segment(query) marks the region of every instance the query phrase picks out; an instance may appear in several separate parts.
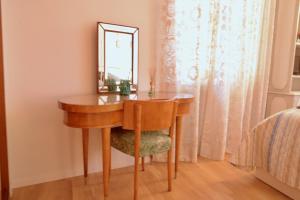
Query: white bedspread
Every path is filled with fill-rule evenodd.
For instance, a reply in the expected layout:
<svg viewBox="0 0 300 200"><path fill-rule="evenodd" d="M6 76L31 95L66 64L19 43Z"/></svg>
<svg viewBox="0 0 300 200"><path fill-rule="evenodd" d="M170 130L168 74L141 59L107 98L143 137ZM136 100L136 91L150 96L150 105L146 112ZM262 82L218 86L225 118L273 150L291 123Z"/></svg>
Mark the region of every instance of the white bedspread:
<svg viewBox="0 0 300 200"><path fill-rule="evenodd" d="M255 127L243 141L237 152L230 157L230 162L237 166L242 168L253 169L256 167L260 167L269 172L271 176L288 185L295 188L300 189L300 109L295 108L278 113L268 118Z"/></svg>

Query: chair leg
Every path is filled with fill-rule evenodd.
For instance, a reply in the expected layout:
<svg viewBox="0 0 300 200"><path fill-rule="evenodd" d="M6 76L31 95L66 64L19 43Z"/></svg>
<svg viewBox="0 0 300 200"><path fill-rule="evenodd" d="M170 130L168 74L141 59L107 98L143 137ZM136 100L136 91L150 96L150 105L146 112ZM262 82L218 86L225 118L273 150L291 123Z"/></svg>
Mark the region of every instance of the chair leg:
<svg viewBox="0 0 300 200"><path fill-rule="evenodd" d="M142 162L142 171L145 171L145 165L144 167L145 164L144 157L141 158Z"/></svg>
<svg viewBox="0 0 300 200"><path fill-rule="evenodd" d="M152 164L153 160L153 155L150 155L150 164Z"/></svg>
<svg viewBox="0 0 300 200"><path fill-rule="evenodd" d="M134 200L137 200L138 198L138 193L139 177L138 172L139 174L139 164L140 152L141 134L141 117L142 109L141 105L136 104L135 107L135 113L134 117L136 124L135 130L134 155L135 159L134 174Z"/></svg>
<svg viewBox="0 0 300 200"><path fill-rule="evenodd" d="M138 198L138 190L139 178L138 174L139 176L138 172L139 174L139 157L135 156L135 160L134 173L134 200L137 200Z"/></svg>
<svg viewBox="0 0 300 200"><path fill-rule="evenodd" d="M111 145L109 148L109 180L110 182L111 170Z"/></svg>
<svg viewBox="0 0 300 200"><path fill-rule="evenodd" d="M168 165L167 163L168 169L168 191L170 192L172 189L172 152L170 149L168 152Z"/></svg>

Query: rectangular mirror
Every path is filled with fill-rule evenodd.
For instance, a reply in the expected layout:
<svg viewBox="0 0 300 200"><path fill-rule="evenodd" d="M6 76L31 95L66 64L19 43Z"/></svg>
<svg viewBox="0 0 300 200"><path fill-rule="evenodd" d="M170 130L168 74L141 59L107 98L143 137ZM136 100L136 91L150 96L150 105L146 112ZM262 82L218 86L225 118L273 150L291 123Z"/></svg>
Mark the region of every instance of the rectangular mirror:
<svg viewBox="0 0 300 200"><path fill-rule="evenodd" d="M131 87L131 91L136 91L138 82L138 52L139 30L137 27L133 27L113 24L99 22L98 25L98 77L97 81L98 85L98 93L107 92L118 92L121 80L129 80ZM114 87L110 86L114 84Z"/></svg>

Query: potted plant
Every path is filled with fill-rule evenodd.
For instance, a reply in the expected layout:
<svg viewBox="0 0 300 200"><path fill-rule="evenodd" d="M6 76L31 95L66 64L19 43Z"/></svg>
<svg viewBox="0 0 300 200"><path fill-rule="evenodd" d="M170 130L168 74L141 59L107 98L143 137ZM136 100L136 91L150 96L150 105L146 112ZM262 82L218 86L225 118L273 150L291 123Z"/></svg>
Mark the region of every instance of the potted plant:
<svg viewBox="0 0 300 200"><path fill-rule="evenodd" d="M120 91L120 95L128 96L129 95L131 91L130 90L130 80L121 80L120 83L119 87Z"/></svg>
<svg viewBox="0 0 300 200"><path fill-rule="evenodd" d="M115 80L111 78L109 78L105 80L105 85L107 85L109 93L110 92L115 92L117 89L117 85Z"/></svg>

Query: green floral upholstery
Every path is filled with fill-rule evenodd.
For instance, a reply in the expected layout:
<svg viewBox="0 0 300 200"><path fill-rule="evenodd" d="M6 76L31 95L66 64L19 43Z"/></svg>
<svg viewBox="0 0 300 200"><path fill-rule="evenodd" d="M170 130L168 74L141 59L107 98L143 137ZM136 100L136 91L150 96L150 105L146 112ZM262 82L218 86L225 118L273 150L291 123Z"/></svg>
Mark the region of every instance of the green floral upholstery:
<svg viewBox="0 0 300 200"><path fill-rule="evenodd" d="M141 157L152 155L168 151L170 149L171 145L171 139L168 135L163 132L165 131L143 131L141 135L140 156ZM134 156L134 140L135 136L134 131L125 130L120 128L116 128L118 129L112 129L111 140L111 145L115 148L119 150L124 153Z"/></svg>

